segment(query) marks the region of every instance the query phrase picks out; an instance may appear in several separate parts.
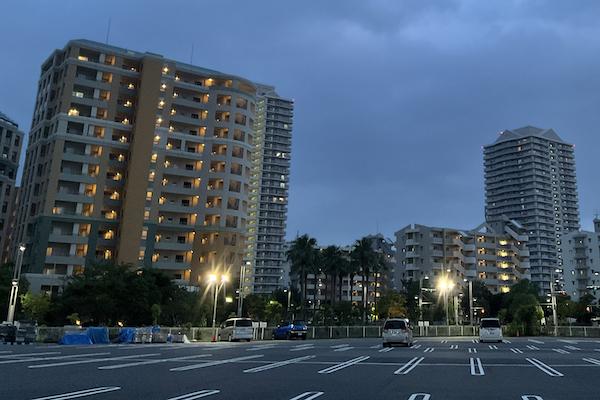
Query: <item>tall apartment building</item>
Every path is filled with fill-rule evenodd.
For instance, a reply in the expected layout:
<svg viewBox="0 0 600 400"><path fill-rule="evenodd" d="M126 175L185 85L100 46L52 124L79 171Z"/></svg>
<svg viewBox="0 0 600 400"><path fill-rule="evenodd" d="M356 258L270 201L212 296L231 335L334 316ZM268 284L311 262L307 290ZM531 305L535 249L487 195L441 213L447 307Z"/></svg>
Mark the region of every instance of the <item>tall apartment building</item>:
<svg viewBox="0 0 600 400"><path fill-rule="evenodd" d="M275 290L288 286L289 267L286 261L285 241L291 152L291 140L293 116L293 101L279 96L272 87L259 84L257 94L255 128L255 138L252 165L250 200L249 238L245 260L243 293L271 293Z"/></svg>
<svg viewBox="0 0 600 400"><path fill-rule="evenodd" d="M17 123L1 112L0 113L0 147L1 151L0 156L0 262L3 263L11 260L9 247L12 236L12 226L14 223L14 207L17 190L15 186L20 153L24 134L19 129Z"/></svg>
<svg viewBox="0 0 600 400"><path fill-rule="evenodd" d="M515 221L505 220L493 226L485 223L472 230L467 230L416 225L409 225L396 232L397 266L397 285L401 286L403 281L415 281L429 278L434 286L440 278L450 279L457 285L463 285L466 280L481 280L492 293L508 292L513 284L522 279L529 279L529 252L527 248L528 237L523 227Z"/></svg>
<svg viewBox="0 0 600 400"><path fill-rule="evenodd" d="M579 229L579 210L574 155L574 146L565 142L551 129L544 129L528 126L523 128L502 131L494 143L484 147L486 214L486 221L493 223L500 220L505 216L518 222L526 228L529 240L531 271L531 280L539 285L542 292L549 293L552 271L558 267L560 236Z"/></svg>
<svg viewBox="0 0 600 400"><path fill-rule="evenodd" d="M593 295L597 300L600 299L600 219L594 219L595 232L583 231L571 232L562 236L560 247L562 266L564 281L564 292L577 302L583 296L587 294Z"/></svg>
<svg viewBox="0 0 600 400"><path fill-rule="evenodd" d="M61 278L82 270L87 264L102 260L164 270L181 285L194 289L210 271L228 272L235 277L239 274L248 234L252 157L257 109L257 85L247 79L175 61L156 54L138 52L85 40L72 40L63 49L54 51L42 66L23 178L23 187L16 231L17 240L26 244L24 267L34 290L60 284Z"/></svg>

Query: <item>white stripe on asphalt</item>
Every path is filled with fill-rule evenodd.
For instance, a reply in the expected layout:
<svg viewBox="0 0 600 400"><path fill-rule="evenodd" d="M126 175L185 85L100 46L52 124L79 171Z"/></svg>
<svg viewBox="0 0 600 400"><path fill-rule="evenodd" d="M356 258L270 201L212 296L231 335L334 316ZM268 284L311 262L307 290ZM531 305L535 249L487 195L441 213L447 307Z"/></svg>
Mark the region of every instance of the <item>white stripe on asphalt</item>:
<svg viewBox="0 0 600 400"><path fill-rule="evenodd" d="M308 356L300 357L274 363L261 366L249 369L242 371L245 373L253 373L260 372L296 363L310 359L315 358L315 355L310 355Z"/></svg>
<svg viewBox="0 0 600 400"><path fill-rule="evenodd" d="M7 358L22 357L38 356L45 355L50 355L61 354L61 352L39 352L37 353L25 353L21 354L1 355L0 358L1 359Z"/></svg>
<svg viewBox="0 0 600 400"><path fill-rule="evenodd" d="M340 370L351 366L357 364L370 358L369 356L362 356L355 358L327 368L318 371L319 374L328 374L336 372Z"/></svg>
<svg viewBox="0 0 600 400"><path fill-rule="evenodd" d="M577 344L577 341L573 340L558 339L557 341L571 344Z"/></svg>
<svg viewBox="0 0 600 400"><path fill-rule="evenodd" d="M410 360L400 368L393 373L395 374L401 374L406 375L422 362L424 359L424 357L416 357Z"/></svg>
<svg viewBox="0 0 600 400"><path fill-rule="evenodd" d="M56 363L45 364L33 365L29 365L28 368L33 369L53 367L82 364L93 363L108 361L137 358L145 357L156 356L160 355L160 353L151 353L149 354L134 355L128 356L124 356L105 358L91 359L83 360L71 361Z"/></svg>
<svg viewBox="0 0 600 400"><path fill-rule="evenodd" d="M450 349L458 349L458 345L452 345L451 344Z"/></svg>
<svg viewBox="0 0 600 400"><path fill-rule="evenodd" d="M381 347L380 345L374 345L376 346L371 346L370 349L377 349Z"/></svg>
<svg viewBox="0 0 600 400"><path fill-rule="evenodd" d="M492 350L496 350L499 348L495 345L489 345L489 349Z"/></svg>
<svg viewBox="0 0 600 400"><path fill-rule="evenodd" d="M306 392L294 397L291 399L289 400L312 400L324 394L324 392Z"/></svg>
<svg viewBox="0 0 600 400"><path fill-rule="evenodd" d="M262 353L261 355L256 355L240 357L233 358L229 359L221 360L207 362L200 364L195 364L187 366L172 368L169 370L172 372L181 371L185 371L202 368L211 367L224 364L230 363L234 363L238 361L243 361L258 358L265 357Z"/></svg>
<svg viewBox="0 0 600 400"><path fill-rule="evenodd" d="M508 340L503 340L503 343L506 343L511 344L512 342Z"/></svg>
<svg viewBox="0 0 600 400"><path fill-rule="evenodd" d="M468 351L470 353L477 353L477 352L476 348L469 348Z"/></svg>
<svg viewBox="0 0 600 400"><path fill-rule="evenodd" d="M391 347L387 347L389 348L384 348L377 351L382 353L391 351L394 349Z"/></svg>
<svg viewBox="0 0 600 400"><path fill-rule="evenodd" d="M434 348L432 347L428 347L430 348L426 348L424 351L424 353L430 353L434 351Z"/></svg>
<svg viewBox="0 0 600 400"><path fill-rule="evenodd" d="M64 356L40 357L26 358L21 358L10 360L4 360L0 361L0 364L5 364L22 363L39 361L54 360L66 359L77 358L84 358L88 356L107 355L111 353L108 352L104 352L102 353L98 353L80 354Z"/></svg>
<svg viewBox="0 0 600 400"><path fill-rule="evenodd" d="M521 399L524 400L543 400L543 398L539 396L535 395L523 395Z"/></svg>
<svg viewBox="0 0 600 400"><path fill-rule="evenodd" d="M409 348L418 349L423 345L418 344L420 345L414 345Z"/></svg>
<svg viewBox="0 0 600 400"><path fill-rule="evenodd" d="M173 397L166 400L193 400L201 398L220 393L220 391L218 390L202 390L200 391L194 392L175 397Z"/></svg>
<svg viewBox="0 0 600 400"><path fill-rule="evenodd" d="M485 375L485 374L480 358L470 358L470 367L471 375L477 376L481 376Z"/></svg>
<svg viewBox="0 0 600 400"><path fill-rule="evenodd" d="M517 348L513 348L509 349L514 353L517 354L523 354L523 351Z"/></svg>
<svg viewBox="0 0 600 400"><path fill-rule="evenodd" d="M443 344L449 342L446 340L442 340L441 343Z"/></svg>
<svg viewBox="0 0 600 400"><path fill-rule="evenodd" d="M585 358L581 359L583 360L590 363L597 365L600 365L600 360L599 360L592 358Z"/></svg>
<svg viewBox="0 0 600 400"><path fill-rule="evenodd" d="M526 360L539 369L545 373L550 376L556 377L560 377L564 376L563 374L539 360L535 359L526 358Z"/></svg>
<svg viewBox="0 0 600 400"><path fill-rule="evenodd" d="M411 396L407 399L410 400L430 400L431 396L430 394L424 393L414 393L416 394L411 394Z"/></svg>
<svg viewBox="0 0 600 400"><path fill-rule="evenodd" d="M564 347L570 350L572 350L577 351L582 349L574 346L567 345L565 346Z"/></svg>
<svg viewBox="0 0 600 400"><path fill-rule="evenodd" d="M314 349L314 345L310 344L312 345L306 345L298 346L294 348L290 349L290 351L301 351Z"/></svg>
<svg viewBox="0 0 600 400"><path fill-rule="evenodd" d="M194 355L190 356L178 357L163 359L151 360L141 361L123 364L117 364L106 366L97 367L100 370L108 370L125 368L143 365L157 364L160 363L174 361L183 361L185 360L213 356L210 354L202 354L198 355Z"/></svg>
<svg viewBox="0 0 600 400"><path fill-rule="evenodd" d="M537 351L535 350L540 350L539 347L532 345L527 345L526 347L531 350Z"/></svg>
<svg viewBox="0 0 600 400"><path fill-rule="evenodd" d="M544 342L539 340L532 339L528 339L528 341L533 343L540 344L544 344Z"/></svg>
<svg viewBox="0 0 600 400"><path fill-rule="evenodd" d="M342 344L338 345L330 346L330 348L334 349L339 348L346 347L350 345L348 344Z"/></svg>
<svg viewBox="0 0 600 400"><path fill-rule="evenodd" d="M353 347L347 346L349 347L344 347L338 348L332 351L336 352L340 352L350 350L355 348Z"/></svg>
<svg viewBox="0 0 600 400"><path fill-rule="evenodd" d="M95 388L89 389L73 392L55 395L43 397L36 398L31 400L64 400L77 398L82 397L119 390L122 388L118 387L99 387Z"/></svg>
<svg viewBox="0 0 600 400"><path fill-rule="evenodd" d="M472 343L479 343L479 340L475 339L474 340L473 338Z"/></svg>
<svg viewBox="0 0 600 400"><path fill-rule="evenodd" d="M562 349L557 348L553 348L555 349L551 349L554 351L561 354L569 354L571 353L567 351Z"/></svg>

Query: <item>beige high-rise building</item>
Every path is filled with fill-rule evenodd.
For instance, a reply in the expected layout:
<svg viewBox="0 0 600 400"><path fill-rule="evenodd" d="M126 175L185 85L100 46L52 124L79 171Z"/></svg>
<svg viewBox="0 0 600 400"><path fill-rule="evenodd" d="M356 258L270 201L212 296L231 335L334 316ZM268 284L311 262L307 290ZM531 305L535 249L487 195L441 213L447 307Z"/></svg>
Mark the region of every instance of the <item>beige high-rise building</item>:
<svg viewBox="0 0 600 400"><path fill-rule="evenodd" d="M19 129L17 123L1 112L0 113L0 262L3 263L11 260L9 247L12 236L12 226L14 222L14 205L17 192L15 185L21 148L24 134Z"/></svg>
<svg viewBox="0 0 600 400"><path fill-rule="evenodd" d="M18 215L16 237L27 246L23 263L33 290L46 290L60 284L62 277L81 271L88 263L105 260L164 270L180 284L193 290L212 271L229 273L235 278L239 273L246 244L253 143L258 100L257 85L247 79L167 59L157 54L132 51L85 40L74 40L55 52L43 63L26 160L20 211Z"/></svg>

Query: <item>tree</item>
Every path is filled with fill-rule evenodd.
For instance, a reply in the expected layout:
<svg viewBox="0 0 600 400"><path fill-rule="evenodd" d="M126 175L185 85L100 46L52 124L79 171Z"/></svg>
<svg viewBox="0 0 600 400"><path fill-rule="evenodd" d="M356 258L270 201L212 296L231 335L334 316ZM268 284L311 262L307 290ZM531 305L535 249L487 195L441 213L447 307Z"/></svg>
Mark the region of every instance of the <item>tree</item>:
<svg viewBox="0 0 600 400"><path fill-rule="evenodd" d="M344 268L345 259L344 259L342 250L337 246L327 246L321 253L321 264L323 272L326 274L328 284L327 291L328 295L330 295L331 303L334 303L335 295L336 279L340 270ZM340 287L341 285L341 278L340 280ZM328 285L330 281L331 285Z"/></svg>
<svg viewBox="0 0 600 400"><path fill-rule="evenodd" d="M473 315L475 316L477 311L481 312L483 310L483 314L490 317L495 317L500 309L492 310L491 304L493 295L482 280L474 280L472 283L473 305L474 309ZM469 315L470 303L468 289L465 290L465 295L462 296L460 304L463 315Z"/></svg>
<svg viewBox="0 0 600 400"><path fill-rule="evenodd" d="M49 296L43 293L38 294L26 293L20 296L23 312L26 318L32 320L36 321L41 324L45 323L46 316L50 309L51 304Z"/></svg>
<svg viewBox="0 0 600 400"><path fill-rule="evenodd" d="M282 320L283 316L283 308L282 304L276 301L272 300L266 304L265 309L265 318L268 323L272 325L276 325Z"/></svg>
<svg viewBox="0 0 600 400"><path fill-rule="evenodd" d="M388 290L383 293L379 302L379 317L382 319L398 317L407 317L406 298L400 293L392 290Z"/></svg>
<svg viewBox="0 0 600 400"><path fill-rule="evenodd" d="M243 306L245 315L254 320L260 321L264 321L265 317L266 298L260 295L256 294L250 294L245 296Z"/></svg>
<svg viewBox="0 0 600 400"><path fill-rule="evenodd" d="M362 295L363 319L363 323L366 323L366 316L368 305L368 285L370 274L374 264L376 263L377 254L374 250L371 241L368 237L364 237L356 241L351 252L351 259L355 266L359 269L362 276Z"/></svg>
<svg viewBox="0 0 600 400"><path fill-rule="evenodd" d="M312 238L305 234L295 239L292 243L290 248L287 252L287 257L291 264L291 269L290 274L298 276L301 289L301 307L303 318L306 318L306 288L308 271L314 268L317 263L317 257L318 251L316 247L317 243L316 239Z"/></svg>

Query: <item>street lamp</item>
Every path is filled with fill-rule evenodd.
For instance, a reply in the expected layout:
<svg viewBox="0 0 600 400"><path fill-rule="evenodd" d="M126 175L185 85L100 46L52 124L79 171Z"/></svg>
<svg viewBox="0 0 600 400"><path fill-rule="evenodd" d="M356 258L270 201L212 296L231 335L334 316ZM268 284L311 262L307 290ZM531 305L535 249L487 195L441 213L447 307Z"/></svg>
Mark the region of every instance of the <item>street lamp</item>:
<svg viewBox="0 0 600 400"><path fill-rule="evenodd" d="M286 293L287 293L287 297L286 314L287 318L289 319L289 315L291 299L291 289L284 289L283 292Z"/></svg>
<svg viewBox="0 0 600 400"><path fill-rule="evenodd" d="M447 326L450 326L449 322L448 301L448 293L452 290L454 286L454 282L453 282L445 277L442 277L439 281L437 287L438 285L438 291L439 289L442 293L444 297L444 305L446 317L446 322Z"/></svg>
<svg viewBox="0 0 600 400"><path fill-rule="evenodd" d="M9 305L7 318L7 322L12 324L14 320L15 309L18 296L18 288L20 277L21 271L24 252L26 248L24 244L19 244L16 263L12 281L11 284L11 290L9 300Z"/></svg>
<svg viewBox="0 0 600 400"><path fill-rule="evenodd" d="M555 338L557 335L557 306L556 295L554 287L555 282L554 275L555 272L559 273L563 271L560 269L552 269L551 272L551 280L550 285L551 303L553 316L554 334Z"/></svg>
<svg viewBox="0 0 600 400"><path fill-rule="evenodd" d="M213 285L214 300L213 307L213 315L212 326L214 334L213 335L212 341L216 341L217 335L216 318L218 297L218 293L221 288L228 282L229 278L227 275L221 275L219 283L219 277L214 272L208 276L209 285Z"/></svg>
<svg viewBox="0 0 600 400"><path fill-rule="evenodd" d="M472 327L474 323L473 308L473 281L470 279L465 278L463 281L468 282L469 298L469 318L470 324Z"/></svg>
<svg viewBox="0 0 600 400"><path fill-rule="evenodd" d="M239 288L238 309L237 311L238 317L242 317L243 308L244 292L244 283L246 276L246 268L252 264L249 261L244 264L242 264L240 272L240 284Z"/></svg>

